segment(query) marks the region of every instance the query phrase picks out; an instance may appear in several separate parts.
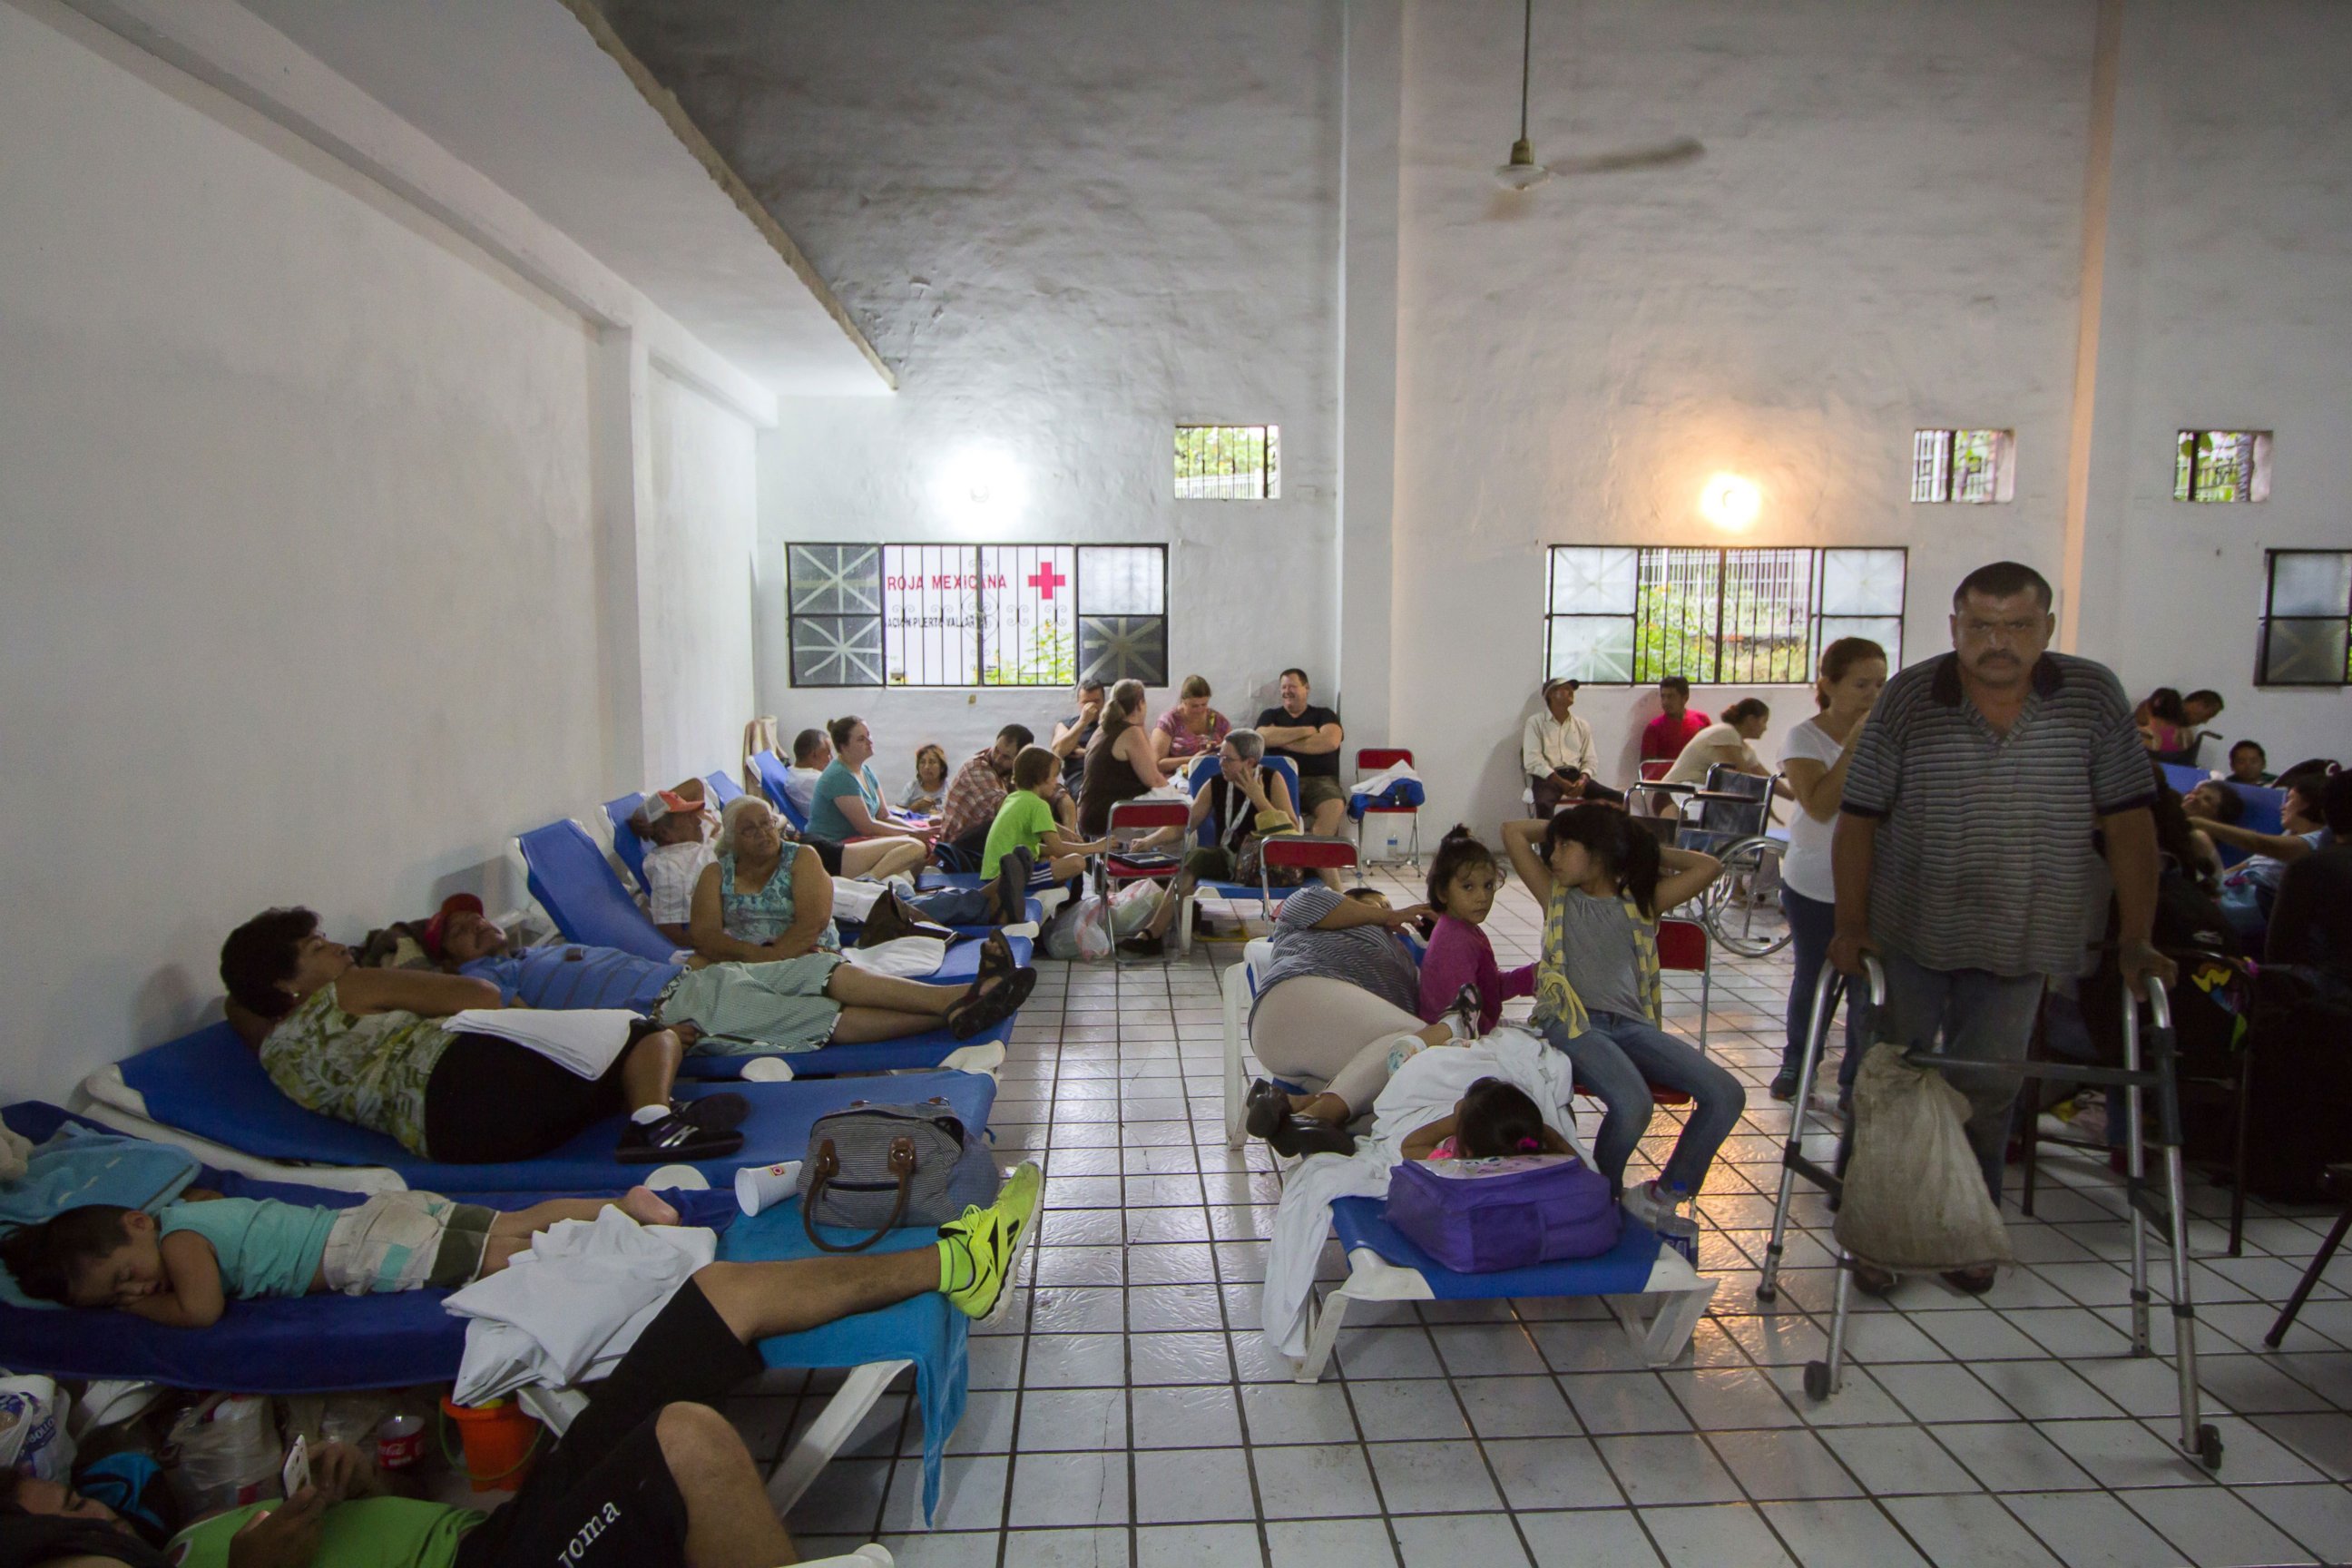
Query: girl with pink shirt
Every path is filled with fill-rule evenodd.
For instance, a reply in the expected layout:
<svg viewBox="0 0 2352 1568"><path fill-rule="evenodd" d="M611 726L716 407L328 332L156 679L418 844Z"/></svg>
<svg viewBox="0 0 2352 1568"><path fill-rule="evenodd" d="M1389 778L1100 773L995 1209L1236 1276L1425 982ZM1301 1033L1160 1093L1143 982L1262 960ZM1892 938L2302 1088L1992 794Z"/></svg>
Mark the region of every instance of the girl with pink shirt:
<svg viewBox="0 0 2352 1568"><path fill-rule="evenodd" d="M1475 1034L1483 1036L1496 1027L1504 1001L1534 995L1534 964L1502 972L1483 927L1499 889L1499 868L1493 853L1464 826L1457 826L1446 834L1431 864L1427 887L1429 906L1439 914L1422 963L1418 1011L1425 1022L1438 1022L1465 1003L1466 990L1475 998Z"/></svg>

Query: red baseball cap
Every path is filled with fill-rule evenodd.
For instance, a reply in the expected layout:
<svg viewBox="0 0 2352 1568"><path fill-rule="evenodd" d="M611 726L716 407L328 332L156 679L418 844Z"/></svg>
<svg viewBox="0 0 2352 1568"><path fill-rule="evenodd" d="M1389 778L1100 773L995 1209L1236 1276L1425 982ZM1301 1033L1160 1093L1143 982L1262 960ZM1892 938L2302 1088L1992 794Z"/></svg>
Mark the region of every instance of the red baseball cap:
<svg viewBox="0 0 2352 1568"><path fill-rule="evenodd" d="M462 910L479 916L485 913L485 907L478 896L461 892L449 895L434 916L426 923L422 933L422 944L428 955L437 961L443 957L444 939L448 922L453 913Z"/></svg>

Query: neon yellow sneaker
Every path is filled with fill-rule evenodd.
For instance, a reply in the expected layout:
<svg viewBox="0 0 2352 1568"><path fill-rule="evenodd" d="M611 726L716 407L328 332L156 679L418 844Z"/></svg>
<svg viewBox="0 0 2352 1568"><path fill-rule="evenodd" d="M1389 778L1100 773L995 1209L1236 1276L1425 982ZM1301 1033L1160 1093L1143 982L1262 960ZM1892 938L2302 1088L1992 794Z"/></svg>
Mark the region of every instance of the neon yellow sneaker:
<svg viewBox="0 0 2352 1568"><path fill-rule="evenodd" d="M994 1204L989 1207L968 1206L961 1216L940 1226L941 1289L952 1305L971 1318L986 1324L1001 1317L1012 1300L1011 1288L1020 1255L1036 1227L1042 1192L1042 1171L1034 1162L1024 1162L1009 1173Z"/></svg>

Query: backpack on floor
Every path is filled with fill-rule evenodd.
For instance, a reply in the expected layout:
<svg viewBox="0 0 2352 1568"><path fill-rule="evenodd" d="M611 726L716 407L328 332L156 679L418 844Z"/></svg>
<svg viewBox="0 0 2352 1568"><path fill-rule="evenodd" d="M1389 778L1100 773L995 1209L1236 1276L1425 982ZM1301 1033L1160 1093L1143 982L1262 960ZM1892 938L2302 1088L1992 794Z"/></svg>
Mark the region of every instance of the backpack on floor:
<svg viewBox="0 0 2352 1568"><path fill-rule="evenodd" d="M1447 1268L1466 1273L1499 1271L1544 1262L1599 1256L1616 1246L1620 1234L1620 1209L1607 1180L1574 1154L1535 1153L1496 1158L1405 1161L1391 1171L1386 1215L1391 1225Z"/></svg>

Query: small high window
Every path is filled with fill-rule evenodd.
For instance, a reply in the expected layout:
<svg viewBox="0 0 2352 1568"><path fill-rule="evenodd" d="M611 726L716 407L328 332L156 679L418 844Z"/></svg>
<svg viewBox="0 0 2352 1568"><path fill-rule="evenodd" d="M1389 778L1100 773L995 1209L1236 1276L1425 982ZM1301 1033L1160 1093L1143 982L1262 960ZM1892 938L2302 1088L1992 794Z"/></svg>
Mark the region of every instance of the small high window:
<svg viewBox="0 0 2352 1568"><path fill-rule="evenodd" d="M1174 433L1175 497L1180 500L1259 500L1280 499L1279 426L1271 425L1244 426L1179 425Z"/></svg>
<svg viewBox="0 0 2352 1568"><path fill-rule="evenodd" d="M1996 429L1924 429L1916 431L1911 500L1916 503L1994 503L2012 500L2014 486L2014 432Z"/></svg>
<svg viewBox="0 0 2352 1568"><path fill-rule="evenodd" d="M2174 499L2178 501L2222 503L2264 501L2269 496L2272 437L2268 431L2181 431L2178 434Z"/></svg>
<svg viewBox="0 0 2352 1568"><path fill-rule="evenodd" d="M1811 679L1821 648L1844 636L1870 637L1887 650L1891 668L1901 668L1907 553L1901 548L1811 549L1612 546L1555 546L1549 549L1546 675L1596 684L1648 683L1671 674L1708 685L1803 684Z"/></svg>
<svg viewBox="0 0 2352 1568"><path fill-rule="evenodd" d="M2352 683L2352 552L2285 550L2266 552L2266 599L2259 657L2259 685L2340 687Z"/></svg>

